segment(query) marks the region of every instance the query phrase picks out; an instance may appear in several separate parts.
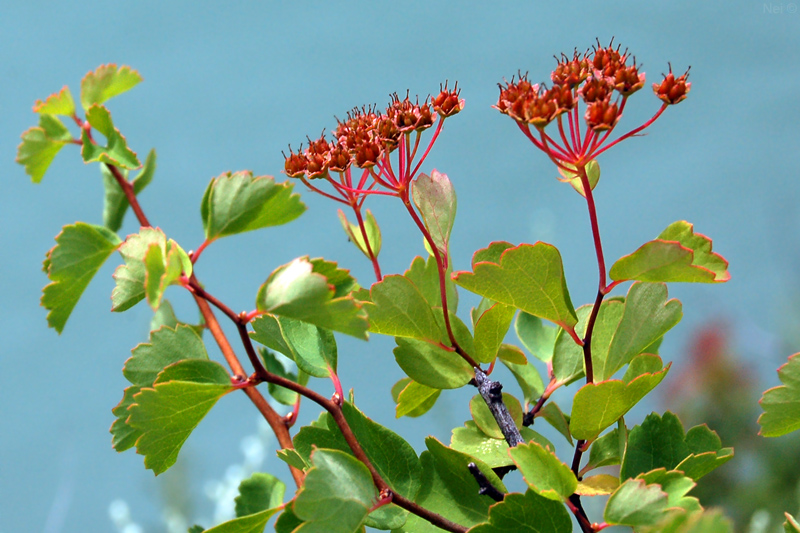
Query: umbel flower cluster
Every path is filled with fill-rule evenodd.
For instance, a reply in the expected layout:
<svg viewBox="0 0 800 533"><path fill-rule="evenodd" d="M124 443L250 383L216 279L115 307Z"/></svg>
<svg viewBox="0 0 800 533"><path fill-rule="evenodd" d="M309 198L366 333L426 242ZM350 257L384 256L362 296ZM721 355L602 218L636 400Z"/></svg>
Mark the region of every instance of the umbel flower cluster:
<svg viewBox="0 0 800 533"><path fill-rule="evenodd" d="M285 155L285 172L287 176L301 179L310 189L342 203L360 207L368 194L382 194L396 196L407 194L409 184L423 163L442 128L445 119L458 113L463 109L464 101L458 98L460 91L457 86L450 90L445 83L436 97L413 101L407 96L402 99L396 94L392 96L391 101L383 113L378 113L374 107L353 108L347 115L347 119L339 122L333 133L333 141L328 141L324 133L316 140L309 140L308 147ZM321 191L308 180L328 180L339 197ZM435 130L424 151L418 159L423 132L436 124ZM396 152L397 156L393 162L391 155Z"/></svg>
<svg viewBox="0 0 800 533"><path fill-rule="evenodd" d="M604 47L598 44L582 54L575 51L571 57L562 55L550 76L552 84L549 88L544 84L533 84L522 74L501 86L496 108L516 121L519 127L535 146L547 154L562 171L573 173L615 144L642 131L654 122L667 107L684 101L692 85L687 81L688 71L677 78L670 69L660 84L653 84L654 93L662 101L662 105L652 118L612 142L608 142L622 115L628 99L645 85L645 75L627 50L622 51L612 43ZM559 132L554 137L545 132L545 128L555 121ZM581 122L581 101L584 108L583 116L584 128Z"/></svg>

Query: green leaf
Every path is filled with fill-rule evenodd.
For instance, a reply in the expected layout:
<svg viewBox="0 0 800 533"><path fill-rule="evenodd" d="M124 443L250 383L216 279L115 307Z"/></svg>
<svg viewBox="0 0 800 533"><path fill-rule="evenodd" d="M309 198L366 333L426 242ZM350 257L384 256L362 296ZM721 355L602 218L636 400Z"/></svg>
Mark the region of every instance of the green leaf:
<svg viewBox="0 0 800 533"><path fill-rule="evenodd" d="M657 483L648 485L643 479L629 479L623 483L611 496L608 501L604 513L604 520L611 525L624 525L635 527L653 525L659 521L668 507L668 496Z"/></svg>
<svg viewBox="0 0 800 533"><path fill-rule="evenodd" d="M572 170L558 169L562 177L557 179L563 182L568 182L580 195L585 197L585 193L581 177L575 166L568 163L564 164ZM585 169L590 185L591 190L593 191L600 179L600 167L596 160L592 160L586 164Z"/></svg>
<svg viewBox="0 0 800 533"><path fill-rule="evenodd" d="M564 436L570 445L573 445L573 439L569 429L570 420L568 416L563 413L558 405L554 401L550 401L539 411L539 415L543 418L560 433Z"/></svg>
<svg viewBox="0 0 800 533"><path fill-rule="evenodd" d="M615 476L607 474L598 474L598 475L586 477L579 481L576 490L576 494L583 496L595 496L608 495L614 492L619 487L619 479Z"/></svg>
<svg viewBox="0 0 800 533"><path fill-rule="evenodd" d="M556 340L556 336L559 330L556 328L546 327L540 318L522 311L518 314L515 324L515 332L525 348L533 355L542 361L546 363L551 361L553 357L553 352Z"/></svg>
<svg viewBox="0 0 800 533"><path fill-rule="evenodd" d="M595 382L608 380L618 369L609 358L609 349L615 335L626 308L626 302L614 299L610 299L602 303L594 327L592 337L592 357Z"/></svg>
<svg viewBox="0 0 800 533"><path fill-rule="evenodd" d="M697 485L694 481L679 471L668 471L664 468L660 468L637 476L637 479L642 479L648 484L656 484L660 485L662 490L668 495L668 507L673 508L680 508L690 512L700 511L702 509L697 498L685 495Z"/></svg>
<svg viewBox="0 0 800 533"><path fill-rule="evenodd" d="M557 332L551 362L553 371L553 375L559 384L568 384L585 375L585 367L583 350L564 329L559 328ZM575 328L576 334L582 338L585 334L587 322L593 306L588 304L577 308L577 316L579 320Z"/></svg>
<svg viewBox="0 0 800 533"><path fill-rule="evenodd" d="M612 280L635 280L653 282L725 282L731 278L727 270L728 262L720 255L712 252L712 242L707 236L693 233L693 225L685 221L678 221L669 226L654 240L643 245L633 253L618 260L609 271Z"/></svg>
<svg viewBox="0 0 800 533"><path fill-rule="evenodd" d="M478 362L487 363L491 363L494 361L498 351L507 332L516 311L513 306L497 303L482 313L476 322L474 327L475 345L474 357Z"/></svg>
<svg viewBox="0 0 800 533"><path fill-rule="evenodd" d="M574 397L570 422L570 431L575 438L585 440L592 440L626 413L663 380L669 370L668 366L654 373L646 373L639 376L628 383L618 380L612 380L585 384Z"/></svg>
<svg viewBox="0 0 800 533"><path fill-rule="evenodd" d="M258 513L241 517L225 522L205 531L204 533L263 533L265 527L269 520L279 509L275 508L262 511Z"/></svg>
<svg viewBox="0 0 800 533"><path fill-rule="evenodd" d="M412 417L417 417L422 415L431 409L440 395L441 390L429 387L416 382L409 378L403 378L396 383L392 388L391 392L396 405L396 419L405 416Z"/></svg>
<svg viewBox="0 0 800 533"><path fill-rule="evenodd" d="M294 449L284 449L276 451L276 456L287 464L296 468L304 472L310 466L299 452Z"/></svg>
<svg viewBox="0 0 800 533"><path fill-rule="evenodd" d="M504 436L491 412L480 394L476 394L470 401L469 406L472 417L476 425L482 432L491 437L497 439L504 439ZM522 417L523 415L521 403L513 396L507 393L502 393L503 402L507 408L517 428L522 427Z"/></svg>
<svg viewBox="0 0 800 533"><path fill-rule="evenodd" d="M539 494L547 498L555 500L565 499L574 493L577 486L577 480L574 474L567 465L561 462L551 451L536 443L521 444L510 449L509 453L520 471L529 487Z"/></svg>
<svg viewBox="0 0 800 533"><path fill-rule="evenodd" d="M53 115L43 114L40 118L38 127L33 127L25 131L22 135L22 141L17 150L16 162L24 166L26 172L34 183L40 182L55 157L64 145L72 140L72 135L58 118Z"/></svg>
<svg viewBox="0 0 800 533"><path fill-rule="evenodd" d="M473 272L457 272L453 278L456 284L478 294L520 309L536 316L547 319L567 329L573 327L578 321L568 293L560 254L556 248L551 245L540 242L534 245L526 244L504 250L498 263L477 261L479 251L473 258Z"/></svg>
<svg viewBox="0 0 800 533"><path fill-rule="evenodd" d="M99 67L94 71L87 73L81 82L81 103L84 109L88 111L93 104L100 104L111 98L129 90L142 81L141 74L127 66L118 67L114 64L107 64Z"/></svg>
<svg viewBox="0 0 800 533"><path fill-rule="evenodd" d="M681 510L677 510L667 513L666 517L653 526L642 527L638 530L644 533L734 533L734 528L732 522L724 516L720 510L715 509L689 513Z"/></svg>
<svg viewBox="0 0 800 533"><path fill-rule="evenodd" d="M504 241L491 242L487 248L476 251L473 256L472 263L473 268L477 263L484 262L499 264L504 251L515 247L512 244Z"/></svg>
<svg viewBox="0 0 800 533"><path fill-rule="evenodd" d="M130 149L124 136L114 127L110 112L103 106L99 104L94 104L86 111L86 118L89 124L106 138L107 146L96 144L90 136L88 130L82 129L81 133L82 145L81 152L84 162L100 162L128 169L139 168L141 164L135 152Z"/></svg>
<svg viewBox="0 0 800 533"><path fill-rule="evenodd" d="M450 447L455 450L459 451L481 460L491 468L514 465L508 453L509 447L505 439L497 439L489 436L478 428L474 421L466 421L463 427L453 428ZM525 441L534 441L543 446L553 446L551 442L538 433L525 427L520 427L520 433Z"/></svg>
<svg viewBox="0 0 800 533"><path fill-rule="evenodd" d="M255 514L270 509L278 507L282 504L286 487L284 483L277 478L267 473L256 472L246 479L241 482L238 489L239 494L235 499L235 510L237 518Z"/></svg>
<svg viewBox="0 0 800 533"><path fill-rule="evenodd" d="M368 324L366 313L352 296L338 294L345 285L345 279L334 285L320 270L328 271L330 263L320 262L303 257L295 260L275 270L260 288L256 300L258 310L285 317L304 321L326 329L338 331L366 340Z"/></svg>
<svg viewBox="0 0 800 533"><path fill-rule="evenodd" d="M105 191L103 215L104 226L115 232L121 228L125 215L129 206L128 200L119 184L109 168L105 164L100 166ZM138 195L152 180L156 167L156 150L150 150L142 169L132 182L134 193ZM124 169L119 169L120 173L127 179L128 171Z"/></svg>
<svg viewBox="0 0 800 533"><path fill-rule="evenodd" d="M528 362L527 358L521 349L513 345L502 343L497 353L497 358L506 363L510 363L518 365L526 365Z"/></svg>
<svg viewBox="0 0 800 533"><path fill-rule="evenodd" d="M539 495L529 489L524 495L515 493L506 495L503 501L489 508L489 522L470 528L469 533L569 533L573 532L571 519L564 505Z"/></svg>
<svg viewBox="0 0 800 533"><path fill-rule="evenodd" d="M192 327L185 325L180 325L174 328L164 327L150 333L150 342L140 344L132 350L132 355L125 363L122 373L131 384L142 387L151 387L156 380L158 374L168 366L181 361L191 359L208 361L208 356L201 337Z"/></svg>
<svg viewBox="0 0 800 533"><path fill-rule="evenodd" d="M692 427L684 436L683 426L675 414L668 412L661 417L654 412L647 416L641 425L631 429L628 438L628 442L620 472L620 479L627 479L658 468L682 471L686 475L696 481L709 472L733 458L732 448L722 448L720 440L717 434L704 425Z"/></svg>
<svg viewBox="0 0 800 533"><path fill-rule="evenodd" d="M69 87L65 86L57 93L51 94L45 101L37 100L33 108L34 112L41 114L46 114L61 115L70 117L75 114L75 106Z"/></svg>
<svg viewBox="0 0 800 533"><path fill-rule="evenodd" d="M523 364L519 364L508 361L505 357L501 357L501 361L512 373L523 393L524 401L530 404L536 402L544 390L544 385L540 375L534 365L529 362Z"/></svg>
<svg viewBox="0 0 800 533"><path fill-rule="evenodd" d="M295 373L288 370L278 355L266 349L260 349L259 353L263 362L265 367L269 372L294 382L305 385L308 380L308 374L300 371L300 377ZM298 396L296 392L281 386L269 382L268 387L269 393L275 400L284 405L293 405L297 402ZM289 359L285 357L282 359Z"/></svg>
<svg viewBox="0 0 800 533"><path fill-rule="evenodd" d="M589 452L589 458L586 464L580 471L581 476L598 467L620 464L624 450L624 442L622 449L620 446L619 428L614 428L613 430L597 438L591 445Z"/></svg>
<svg viewBox="0 0 800 533"><path fill-rule="evenodd" d="M118 250L126 263L117 268L114 274L116 285L112 293L112 311L119 312L127 310L147 296L151 306L156 309L166 286L176 282L182 271L187 276L191 276L192 268L191 262L185 252L172 240L167 241L163 232L157 228L143 227L138 234L130 234ZM153 247L158 247L156 252ZM159 252L161 257L159 262Z"/></svg>
<svg viewBox="0 0 800 533"><path fill-rule="evenodd" d="M428 342L416 339L396 337L397 346L393 351L396 361L401 368L410 378L419 383L435 389L449 389L458 388L464 385L474 377L474 370L463 358L453 351L446 350Z"/></svg>
<svg viewBox="0 0 800 533"><path fill-rule="evenodd" d="M179 325L179 322L171 304L168 299L162 299L161 303L151 319L150 326L150 330L151 332L165 326L172 328L174 328Z"/></svg>
<svg viewBox="0 0 800 533"><path fill-rule="evenodd" d="M373 284L370 290L370 302L365 302L364 307L369 315L369 328L371 332L400 337L408 337L425 340L439 340L441 334L431 307L414 283L406 277L398 275L386 275L381 282Z"/></svg>
<svg viewBox="0 0 800 533"><path fill-rule="evenodd" d="M128 410L130 406L134 404L134 395L140 392L141 387L135 386L131 386L124 390L123 398L117 406L112 409L112 413L116 418L110 429L112 436L112 447L118 452L123 452L133 447L138 439L142 435L141 431L128 424Z"/></svg>
<svg viewBox="0 0 800 533"><path fill-rule="evenodd" d="M766 437L774 437L784 435L800 428L800 352L789 357L787 362L778 369L778 375L780 380L784 385L771 388L765 391L759 403L764 411L758 418L758 422L761 427L758 433Z"/></svg>
<svg viewBox="0 0 800 533"><path fill-rule="evenodd" d="M682 319L682 305L677 299L667 300L667 288L665 284L636 282L632 285L625 301L624 313L608 349L608 355L602 370L598 375L606 379L611 376L620 368L660 338Z"/></svg>
<svg viewBox="0 0 800 533"><path fill-rule="evenodd" d="M784 523L784 529L785 533L800 533L800 525L794 517L788 513L784 513L786 520Z"/></svg>
<svg viewBox="0 0 800 533"><path fill-rule="evenodd" d="M369 471L365 465L346 453L334 450L316 449L311 457L313 467L306 473L305 481L294 500L293 511L298 518L305 522L294 531L298 533L355 533L363 523L377 499L377 491L374 486Z"/></svg>
<svg viewBox="0 0 800 533"><path fill-rule="evenodd" d="M336 371L338 358L335 338L332 332L307 322L264 314L252 322L255 331L250 334L253 339L262 344L285 355L294 361L299 369L313 376L322 378L330 376L330 370Z"/></svg>
<svg viewBox="0 0 800 533"><path fill-rule="evenodd" d="M451 182L447 176L434 170L430 176L423 173L419 174L412 182L412 194L413 200L418 209L433 242L443 256L447 256L450 233L454 224L457 207L456 194Z"/></svg>
<svg viewBox="0 0 800 533"><path fill-rule="evenodd" d="M196 426L222 396L233 390L228 373L221 365L212 361L188 360L171 365L161 372L152 388L144 388L134 396L135 404L130 406L128 424L143 433L136 442L137 453L145 456L145 467L152 470L157 475L165 471L174 464L181 447Z"/></svg>
<svg viewBox="0 0 800 533"><path fill-rule="evenodd" d="M227 172L211 180L204 194L201 210L206 239L213 240L221 237L288 223L301 215L306 209L298 194L292 194L293 185L289 181L277 184L272 176L255 176L249 171Z"/></svg>
<svg viewBox="0 0 800 533"><path fill-rule="evenodd" d="M492 485L502 492L506 492L504 485L492 470L483 462L471 456L447 447L431 436L425 440L428 450L420 456L423 469L422 487L415 501L423 507L439 514L450 520L466 527L470 527L486 521L492 499L477 494L480 488L466 466L473 461ZM399 531L409 533L431 533L442 531L417 515L410 514L404 527Z"/></svg>
<svg viewBox="0 0 800 533"><path fill-rule="evenodd" d="M343 228L349 239L368 259L370 256L366 243L369 242L369 246L375 258L380 253L382 242L380 229L371 211L368 208L363 219L367 241L365 242L361 229L358 225L349 222L344 212L340 208L338 215Z"/></svg>
<svg viewBox="0 0 800 533"><path fill-rule="evenodd" d="M428 303L429 307L442 307L440 283L438 267L434 257L431 254L426 260L419 256L415 257L407 271L402 275L413 283ZM450 277L451 270L449 266L445 274L445 288L449 311L455 313L458 305L458 294L455 285Z"/></svg>
<svg viewBox="0 0 800 533"><path fill-rule="evenodd" d="M117 236L103 227L77 222L76 224L65 226L56 238L56 246L47 253L44 268L51 283L44 288L41 303L49 312L47 316L48 325L61 333L72 311L92 278L121 242Z"/></svg>

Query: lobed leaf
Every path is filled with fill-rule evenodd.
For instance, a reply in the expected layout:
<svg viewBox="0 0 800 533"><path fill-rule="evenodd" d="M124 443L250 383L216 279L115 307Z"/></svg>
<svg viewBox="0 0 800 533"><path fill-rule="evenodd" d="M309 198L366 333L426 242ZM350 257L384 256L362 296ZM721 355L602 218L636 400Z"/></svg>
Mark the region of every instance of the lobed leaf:
<svg viewBox="0 0 800 533"><path fill-rule="evenodd" d="M28 129L22 135L22 141L17 150L16 162L24 166L26 172L34 183L40 182L55 157L64 145L73 140L70 132L56 116L42 113L39 120L39 126Z"/></svg>
<svg viewBox="0 0 800 533"><path fill-rule="evenodd" d="M256 472L239 484L238 495L235 499L235 513L239 518L279 507L282 503L286 487L284 483L277 478L267 473Z"/></svg>
<svg viewBox="0 0 800 533"><path fill-rule="evenodd" d="M183 444L194 429L221 397L233 390L227 371L216 362L200 360L186 360L167 367L159 375L152 387L143 388L134 397L135 404L130 406L128 424L142 433L136 442L137 453L145 456L145 467L152 470L157 475L165 471L174 464Z"/></svg>
<svg viewBox="0 0 800 533"><path fill-rule="evenodd" d="M33 108L33 111L40 114L46 114L61 115L70 117L75 114L75 106L69 87L65 86L57 93L51 94L45 101L37 100Z"/></svg>
<svg viewBox="0 0 800 533"><path fill-rule="evenodd" d="M510 305L536 316L547 319L565 328L572 328L578 321L568 293L560 254L556 248L551 245L539 242L534 245L524 244L503 251L498 262L478 261L490 253L477 251L473 259L473 272L459 272L452 275L456 284L470 291L504 304Z"/></svg>
<svg viewBox="0 0 800 533"><path fill-rule="evenodd" d="M192 359L197 360L209 360L208 355L201 337L191 326L179 325L175 327L164 327L150 333L150 342L137 345L132 351L132 356L124 363L123 374L132 385L143 387L150 387L154 384L159 373L163 371L166 367L184 360Z"/></svg>
<svg viewBox="0 0 800 533"><path fill-rule="evenodd" d="M82 144L81 153L85 163L94 162L100 162L127 169L134 169L142 166L136 154L128 147L126 139L114 126L110 113L107 108L99 104L94 104L86 110L86 121L106 138L107 146L101 146L95 142L86 129L81 129L81 136Z"/></svg>
<svg viewBox="0 0 800 533"><path fill-rule="evenodd" d="M72 311L91 280L103 264L119 245L121 241L116 235L102 227L79 222L73 225L65 226L56 238L56 246L48 252L44 264L44 269L51 282L43 290L41 303L49 312L47 316L48 325L61 333Z"/></svg>
<svg viewBox="0 0 800 533"><path fill-rule="evenodd" d="M99 67L95 70L86 74L81 83L81 103L84 109L88 111L93 104L101 104L111 98L129 90L142 81L141 74L127 66L118 67L114 64L107 64Z"/></svg>
<svg viewBox="0 0 800 533"><path fill-rule="evenodd" d="M680 470L687 476L696 481L709 472L733 458L733 448L721 448L721 442L717 434L704 425L692 427L685 435L681 422L674 414L667 412L662 417L653 412L647 416L642 424L631 429L629 433L627 446L620 471L620 479L627 479L658 468L664 468L668 470Z"/></svg>
<svg viewBox="0 0 800 533"><path fill-rule="evenodd" d="M666 517L653 526L648 526L640 528L641 533L734 533L734 528L732 522L724 516L722 512L718 509L713 509L694 512L690 513L682 510L677 510L667 513Z"/></svg>
<svg viewBox="0 0 800 533"><path fill-rule="evenodd" d="M553 452L534 442L521 444L509 450L510 455L529 487L540 495L553 500L559 500L566 499L575 492L577 485L577 480L574 474L567 465L563 463L555 456Z"/></svg>
<svg viewBox="0 0 800 533"><path fill-rule="evenodd" d="M783 385L766 390L759 402L764 412L758 417L758 422L761 427L758 433L766 437L773 437L785 435L800 428L800 353L796 353L788 358L787 362L778 369L778 376Z"/></svg>
<svg viewBox="0 0 800 533"><path fill-rule="evenodd" d="M570 516L563 504L541 496L529 488L524 495L515 493L506 495L504 500L490 507L488 522L471 528L468 533L569 533L573 531Z"/></svg>
<svg viewBox="0 0 800 533"><path fill-rule="evenodd" d="M255 176L249 171L228 172L212 179L205 192L201 207L201 212L206 239L210 240L267 227L285 224L300 216L306 209L298 194L292 194L293 185L289 181L277 184L272 176Z"/></svg>
<svg viewBox="0 0 800 533"><path fill-rule="evenodd" d="M668 507L668 496L657 483L648 485L643 479L628 479L612 494L607 503L604 513L604 518L607 523L613 525L624 525L635 527L654 525L663 517L665 511Z"/></svg>
<svg viewBox="0 0 800 533"><path fill-rule="evenodd" d="M429 176L421 172L413 181L411 192L412 198L422 217L425 226L434 244L442 255L448 256L448 246L450 234L453 227L457 208L456 194L451 182L447 176L434 170Z"/></svg>
<svg viewBox="0 0 800 533"><path fill-rule="evenodd" d="M103 181L105 194L104 198L103 219L104 226L115 232L121 228L123 220L129 206L128 200L119 184L107 165L101 165L100 168ZM152 180L156 167L156 150L150 150L142 169L132 182L134 193L138 195ZM119 168L120 172L127 180L128 170Z"/></svg>
<svg viewBox="0 0 800 533"><path fill-rule="evenodd" d="M633 253L618 260L612 267L609 274L612 280L635 280L651 282L725 282L731 278L727 270L728 262L719 254L712 252L712 242L708 237L694 233L692 224L685 221L677 221L666 228L656 239L645 244Z"/></svg>
<svg viewBox="0 0 800 533"><path fill-rule="evenodd" d="M346 286L355 290L354 283L349 275L342 277L342 269L331 270L330 263L312 260L304 256L276 269L259 289L256 302L259 311L307 322L323 328L341 332L366 340L368 324L366 313L362 308L362 303L355 300L351 294L343 294ZM336 285L323 273L336 274Z"/></svg>

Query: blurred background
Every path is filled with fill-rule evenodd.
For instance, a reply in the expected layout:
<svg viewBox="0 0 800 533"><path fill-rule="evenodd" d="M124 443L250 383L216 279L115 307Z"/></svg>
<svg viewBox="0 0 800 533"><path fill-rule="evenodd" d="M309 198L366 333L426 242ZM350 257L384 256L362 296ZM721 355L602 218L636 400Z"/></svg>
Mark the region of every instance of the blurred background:
<svg viewBox="0 0 800 533"><path fill-rule="evenodd" d="M81 76L110 61L138 69L146 82L108 103L118 127L141 157L154 146L159 154L155 180L140 198L149 218L188 251L203 242L199 203L209 179L225 171L247 169L280 177L283 150L332 129L353 105L386 104L394 91L425 97L446 80L458 81L467 108L447 124L423 170L448 173L458 192L459 214L450 244L455 269L467 269L473 252L495 240L553 243L561 250L575 307L594 299L597 275L585 204L507 118L491 108L498 96L497 82L528 70L532 81L546 81L558 54L612 39L631 50L648 76L647 88L630 100L618 129L626 132L651 116L660 104L648 89L671 64L679 74L692 65L689 100L667 111L645 135L623 143L600 157L602 176L595 193L607 262L631 252L675 220L688 219L730 262L731 282L713 286L672 285L669 291L684 302L684 321L666 336L660 355L676 364L646 406L625 417L631 427L652 410L678 412L686 428L706 421L737 454L698 493L703 503L725 506L741 530L772 531L781 511L797 512L798 438L767 440L757 436L760 391L778 384L776 370L798 347L800 241L799 128L800 16L793 2L578 2L570 5L515 1L500 3L421 1L395 2L104 2L58 3L0 1L0 173L4 190L0 198L0 295L0 533L96 531L179 531L196 522L208 527L224 517L241 473L256 468L289 477L245 395L228 395L190 437L175 468L156 479L133 451L119 455L110 447L111 412L126 385L120 371L133 346L147 339L151 311L144 303L123 314L108 313L117 255L102 268L76 308L61 337L48 327L38 300L46 280L40 265L60 227L78 220L101 224L103 194L98 166L84 166L75 147L66 147L38 186L14 162L20 133L37 123L30 106L67 84L77 98ZM345 238L332 204L298 186L310 211L290 225L225 239L208 248L196 270L208 289L236 310L253 309L256 290L274 268L304 254L338 261L369 286L372 266ZM469 418L466 402L474 391L445 392L427 417L395 420L390 386L402 376L391 355L392 339L375 337L369 344L339 337L341 379L369 416L399 432L420 451L427 434L449 443L450 429ZM403 272L423 243L397 202L375 197L367 203L383 228L383 273ZM181 290L167 292L182 320L195 321L196 311ZM300 421L316 418L318 410L306 402ZM121 234L139 231L129 213ZM461 316L477 302L462 293ZM511 376L500 374L509 392L517 392ZM328 382L314 385L328 394Z"/></svg>

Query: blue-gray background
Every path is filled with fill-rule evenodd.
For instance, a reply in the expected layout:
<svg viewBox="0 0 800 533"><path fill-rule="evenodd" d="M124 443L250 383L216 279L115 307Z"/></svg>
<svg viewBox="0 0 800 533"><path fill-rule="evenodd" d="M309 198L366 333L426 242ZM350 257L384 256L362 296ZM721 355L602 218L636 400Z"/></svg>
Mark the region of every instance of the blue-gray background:
<svg viewBox="0 0 800 533"><path fill-rule="evenodd" d="M125 382L119 370L135 344L146 339L150 310L143 304L122 315L107 313L116 257L100 271L59 337L46 324L38 299L46 280L39 267L60 226L79 220L101 222L102 194L97 166L83 166L75 149L67 147L38 186L13 162L20 133L37 122L30 106L68 83L76 97L82 74L110 61L138 68L146 82L109 103L117 125L140 156L155 146L159 156L157 178L141 198L150 219L189 250L203 241L198 205L209 178L227 170L250 169L259 174L280 174L281 150L332 128L351 106L387 102L389 92L434 93L441 82L458 80L467 108L449 122L424 168L447 172L459 193L459 215L451 243L455 268L467 268L472 252L494 240L551 242L561 248L572 297L576 305L593 299L596 271L584 203L569 186L556 182L552 165L523 138L511 120L492 109L499 81L527 69L533 81L546 79L554 64L553 55L614 38L633 51L649 77L647 88L629 102L620 130L640 124L659 106L649 87L671 63L678 72L692 65L690 98L664 115L646 136L626 142L600 158L603 176L595 192L608 261L633 250L676 219L690 220L731 263L732 281L722 286L674 286L671 293L684 301L685 319L666 343L661 355L679 361L691 328L709 319L733 323L734 340L767 385L776 382L774 370L794 348L777 340L792 335L798 268L798 167L800 17L795 3L733 2L613 2L549 5L542 2L249 2L14 2L0 1L0 172L2 176L0 290L0 532L112 531L106 508L113 499L124 498L147 530L157 530L164 483L143 469L141 455L113 452L107 430ZM223 240L208 249L197 269L207 288L239 310L252 308L255 291L273 268L303 254L339 260L368 285L371 273L368 263L344 238L332 204L304 193L310 212L289 226ZM464 393L448 393L428 419L395 421L388 389L399 377L388 338L366 344L340 339L343 386L354 388L368 414L405 435L419 450L427 433L449 442L449 428L467 418ZM254 432L255 412L242 395L231 395L204 421L183 449L185 472L194 487L222 475L227 465L241 460L240 439ZM384 232L383 271L402 271L422 249L420 238L395 203L377 197L370 203ZM186 296L173 289L180 316L195 318ZM197 487L192 496L198 517L209 504ZM270 455L266 468L283 474L285 466ZM130 213L122 233L138 231ZM306 417L317 412L306 403Z"/></svg>

